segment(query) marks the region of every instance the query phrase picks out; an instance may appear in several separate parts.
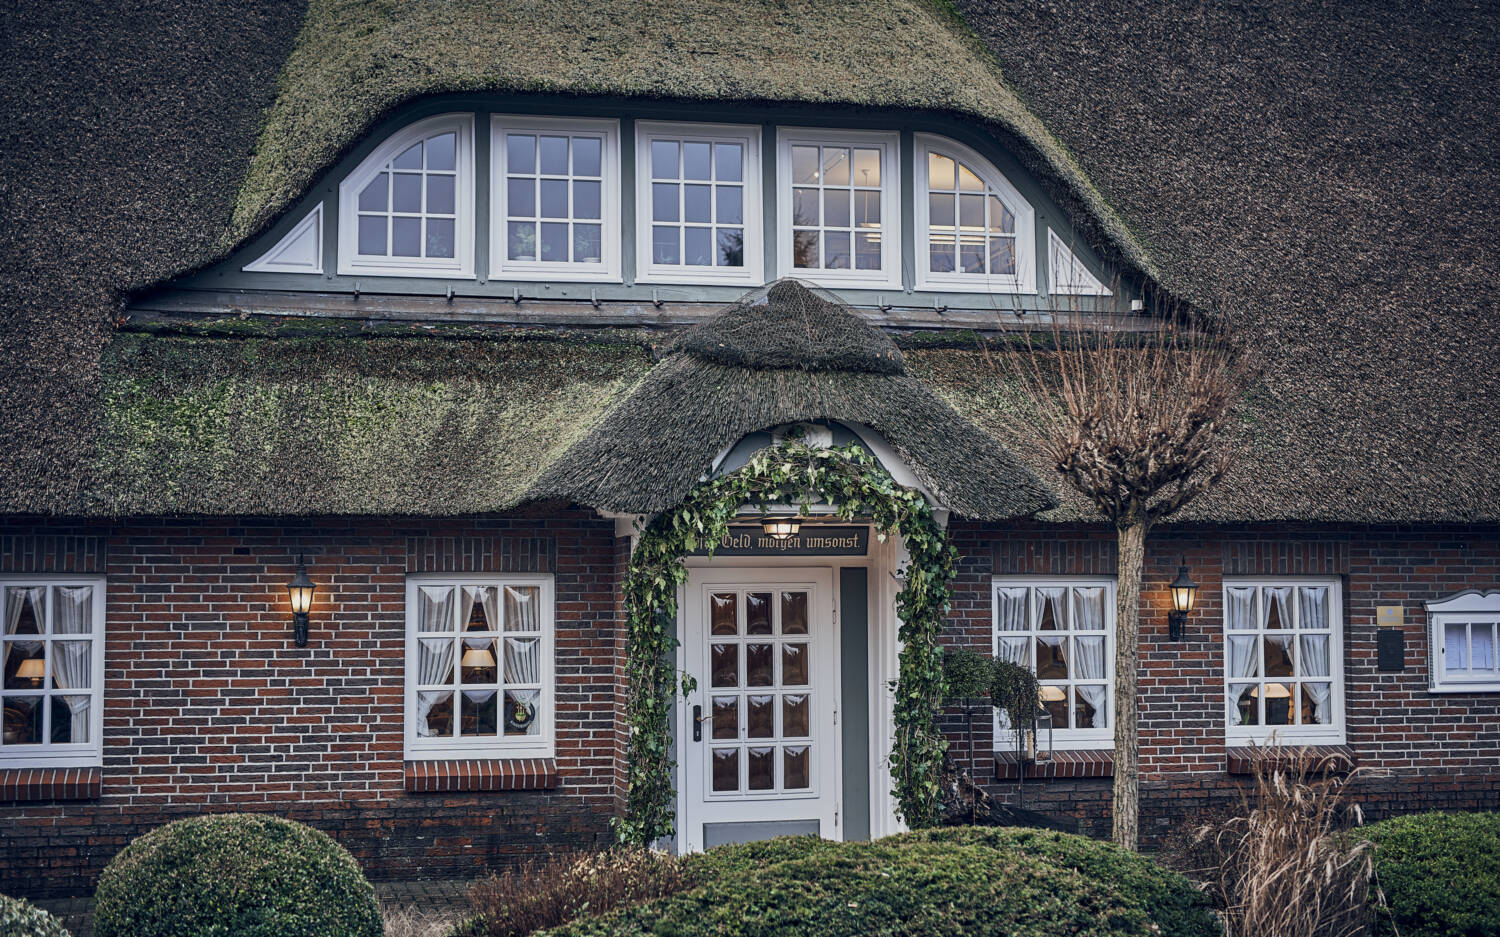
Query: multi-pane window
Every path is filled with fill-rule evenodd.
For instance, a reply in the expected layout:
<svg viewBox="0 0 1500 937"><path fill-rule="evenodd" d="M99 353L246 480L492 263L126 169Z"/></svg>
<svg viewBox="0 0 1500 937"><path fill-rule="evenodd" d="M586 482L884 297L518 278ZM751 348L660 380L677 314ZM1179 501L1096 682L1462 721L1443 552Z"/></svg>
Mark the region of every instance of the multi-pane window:
<svg viewBox="0 0 1500 937"><path fill-rule="evenodd" d="M1002 202L967 165L941 153L931 151L928 155L928 270L935 273L998 274L1013 276L1016 270L1016 220L1013 211Z"/></svg>
<svg viewBox="0 0 1500 937"><path fill-rule="evenodd" d="M1240 581L1226 581L1224 588L1224 669L1227 731L1230 741L1278 739L1342 741L1343 729L1338 585L1333 581Z"/></svg>
<svg viewBox="0 0 1500 937"><path fill-rule="evenodd" d="M637 166L638 260L642 279L659 281L708 280L760 282L765 274L760 263L759 133L755 128L715 127L684 124L638 124Z"/></svg>
<svg viewBox="0 0 1500 937"><path fill-rule="evenodd" d="M908 146L895 131L778 127L773 148L756 125L650 121L630 122L624 160L620 120L491 114L488 140L476 140L473 112L423 118L379 144L340 184L337 229L339 275L472 278L491 284L519 280L606 283L755 285L781 275L833 288L1035 293L1038 231L1032 205L990 159L952 139L925 133L912 134ZM321 255L312 226L299 229L245 269L262 272L317 272ZM1109 294L1076 255L1054 246L1049 282L1056 292ZM914 211L902 212L906 167L911 166ZM488 240L487 258L475 258L480 224ZM475 169L488 145L487 166ZM298 248L283 258L284 244Z"/></svg>
<svg viewBox="0 0 1500 937"><path fill-rule="evenodd" d="M979 156L951 142L919 134L916 154L918 163L917 246L918 283L923 287L984 290L994 285L1029 290L1034 280L1031 259L1035 249L1031 237L1033 211L1027 201L996 171Z"/></svg>
<svg viewBox="0 0 1500 937"><path fill-rule="evenodd" d="M460 579L413 578L408 582L407 757L442 757L486 751L503 754L544 755L552 753L552 615L551 582L545 577L467 577Z"/></svg>
<svg viewBox="0 0 1500 937"><path fill-rule="evenodd" d="M420 122L384 143L341 187L341 273L386 273L447 276L472 274L472 118L468 115L451 115Z"/></svg>
<svg viewBox="0 0 1500 937"><path fill-rule="evenodd" d="M618 127L614 121L568 121L534 118L496 118L492 137L494 229L492 269L510 277L582 277L618 278Z"/></svg>
<svg viewBox="0 0 1500 937"><path fill-rule="evenodd" d="M1037 676L1042 704L1051 716L1054 746L1086 747L1107 745L1112 742L1113 585L1112 580L1028 578L996 578L993 593L994 657L1032 668ZM1005 712L996 710L996 745L1003 745L1011 733Z"/></svg>
<svg viewBox="0 0 1500 937"><path fill-rule="evenodd" d="M103 580L45 580L5 579L0 580L0 606L4 615L4 630L0 637L0 670L3 674L3 727L0 731L0 765L57 766L97 764L100 756L104 590Z"/></svg>
<svg viewBox="0 0 1500 937"><path fill-rule="evenodd" d="M1470 591L1427 604L1432 649L1432 690L1442 692L1468 692L1500 690L1500 590L1484 593Z"/></svg>
<svg viewBox="0 0 1500 937"><path fill-rule="evenodd" d="M899 284L899 214L895 196L895 143L888 135L847 132L807 135L787 131L781 139L782 273L822 282L877 286Z"/></svg>
<svg viewBox="0 0 1500 937"><path fill-rule="evenodd" d="M786 589L777 591L729 590L710 593L709 661L711 789L714 794L765 793L806 791L814 787L812 726L817 702L812 684L810 593L804 589Z"/></svg>

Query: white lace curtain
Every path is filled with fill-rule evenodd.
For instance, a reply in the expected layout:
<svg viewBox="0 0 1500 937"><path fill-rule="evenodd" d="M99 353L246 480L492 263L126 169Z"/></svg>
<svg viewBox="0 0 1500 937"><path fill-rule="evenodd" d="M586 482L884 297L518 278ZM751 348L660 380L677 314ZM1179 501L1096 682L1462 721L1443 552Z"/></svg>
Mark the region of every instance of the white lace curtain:
<svg viewBox="0 0 1500 937"><path fill-rule="evenodd" d="M1329 636L1324 634L1302 634L1300 640L1300 676L1329 676ZM1329 628L1327 593L1327 586L1299 588L1300 628L1306 630ZM1330 721L1329 704L1331 696L1331 683L1304 683L1303 688L1313 700L1313 718L1316 723L1325 724Z"/></svg>
<svg viewBox="0 0 1500 937"><path fill-rule="evenodd" d="M1228 640L1228 670L1231 678L1247 678L1257 676L1257 639L1253 636L1230 636ZM1232 587L1227 590L1226 613L1226 625L1230 631L1254 629L1254 607L1255 589L1251 587Z"/></svg>
<svg viewBox="0 0 1500 937"><path fill-rule="evenodd" d="M52 641L54 685L60 689L88 689L91 682L91 641ZM53 630L55 634L88 634L92 632L92 586L60 587L56 590ZM90 695L70 695L62 698L71 715L70 742L83 742L88 740L88 722Z"/></svg>
<svg viewBox="0 0 1500 937"><path fill-rule="evenodd" d="M1074 640L1074 652L1072 663L1075 669L1074 677L1079 680L1104 680L1106 673L1106 653L1107 643L1104 635L1075 635ZM1073 589L1075 613L1072 626L1078 631L1103 631L1106 625L1104 602L1105 590L1101 587L1081 587ZM1080 684L1075 688L1086 704L1094 709L1093 727L1101 728L1106 725L1107 686L1099 684Z"/></svg>
<svg viewBox="0 0 1500 937"><path fill-rule="evenodd" d="M540 614L537 590L533 587L505 587L507 620L506 631L540 631Z"/></svg>
<svg viewBox="0 0 1500 937"><path fill-rule="evenodd" d="M43 630L43 610L42 603L45 587L11 587L6 589L5 618L5 633L12 636L18 632L21 615L27 606L31 607L39 631ZM9 673L9 657L13 650L19 652L28 658L34 656L42 647L42 641L28 641L4 642L4 658L0 665L5 669L1 673Z"/></svg>
<svg viewBox="0 0 1500 937"><path fill-rule="evenodd" d="M453 631L454 590L448 586L434 587L425 586L420 588L420 614L419 631L426 633ZM419 648L419 680L424 686L449 682L454 656L454 642L450 637L437 640L421 640ZM428 716L436 704L448 694L425 692L417 695L417 729L420 736L429 736L433 734L428 722Z"/></svg>

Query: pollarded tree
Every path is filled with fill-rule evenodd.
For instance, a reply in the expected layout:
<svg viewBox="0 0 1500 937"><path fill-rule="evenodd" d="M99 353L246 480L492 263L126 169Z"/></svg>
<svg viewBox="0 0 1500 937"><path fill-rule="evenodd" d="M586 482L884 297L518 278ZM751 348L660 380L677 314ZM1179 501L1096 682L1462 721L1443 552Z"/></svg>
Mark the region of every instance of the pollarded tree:
<svg viewBox="0 0 1500 937"><path fill-rule="evenodd" d="M1137 672L1140 598L1146 537L1155 524L1173 515L1223 477L1234 455L1223 434L1228 413L1257 375L1250 357L1220 328L1172 309L1160 309L1152 317L1091 315L1055 310L1050 348L1028 342L1026 351L993 356L1027 399L1002 414L1013 432L1034 439L1063 478L1116 528L1118 540L1113 838L1121 846L1135 850L1138 838L1138 723Z"/></svg>

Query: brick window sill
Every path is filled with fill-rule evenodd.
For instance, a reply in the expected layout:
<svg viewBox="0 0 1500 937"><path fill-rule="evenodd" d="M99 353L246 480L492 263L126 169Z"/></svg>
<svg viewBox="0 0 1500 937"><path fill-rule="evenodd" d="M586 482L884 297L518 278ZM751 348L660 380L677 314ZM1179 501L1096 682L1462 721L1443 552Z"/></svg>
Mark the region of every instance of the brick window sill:
<svg viewBox="0 0 1500 937"><path fill-rule="evenodd" d="M1114 773L1114 753L1109 750L1061 750L1051 752L1049 759L1025 763L1025 779L1088 778L1099 778L1112 777ZM1019 774L1017 755L1013 752L995 752L995 779L1000 780L1016 780Z"/></svg>
<svg viewBox="0 0 1500 937"><path fill-rule="evenodd" d="M102 769L97 767L87 768L36 768L0 769L0 802L74 801L100 798L102 783Z"/></svg>
<svg viewBox="0 0 1500 937"><path fill-rule="evenodd" d="M557 785L558 778L555 758L514 758L501 760L469 759L426 761L406 761L405 766L405 790L409 793L441 793L551 789Z"/></svg>
<svg viewBox="0 0 1500 937"><path fill-rule="evenodd" d="M1345 773L1356 767L1357 761L1353 750L1347 745L1295 746L1284 745L1277 748L1232 747L1226 749L1226 772L1231 775L1249 775L1254 773L1256 759L1269 757L1290 758L1304 752L1314 767L1309 774L1320 775Z"/></svg>

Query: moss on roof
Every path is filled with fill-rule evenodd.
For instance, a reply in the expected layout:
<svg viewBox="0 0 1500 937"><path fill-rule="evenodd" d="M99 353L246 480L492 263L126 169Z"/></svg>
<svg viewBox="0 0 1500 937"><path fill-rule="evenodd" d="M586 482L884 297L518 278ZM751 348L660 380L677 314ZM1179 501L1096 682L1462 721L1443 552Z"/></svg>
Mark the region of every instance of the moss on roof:
<svg viewBox="0 0 1500 937"><path fill-rule="evenodd" d="M1021 518L1056 506L1057 501L1035 474L998 443L907 373L891 340L859 319L846 306L822 299L794 281L780 280L768 290L767 302L757 302L760 291L686 334L685 350L670 355L584 437L540 476L531 493L535 499L559 499L624 513L655 513L681 500L712 467L714 456L750 433L804 420L830 419L865 425L883 436L939 502L961 516L979 519ZM770 316L769 335L757 335L750 326L757 314ZM788 347L774 332L793 330L799 343Z"/></svg>
<svg viewBox="0 0 1500 937"><path fill-rule="evenodd" d="M405 101L442 92L544 92L686 100L798 102L947 111L968 117L1000 135L1023 163L1044 181L1090 239L1112 257L1154 276L1154 268L1142 248L1066 151L1007 86L992 58L947 5L921 0L616 0L606 3L569 0L405 2L401 0L312 0L239 195L230 237L236 241L258 232L383 117Z"/></svg>
<svg viewBox="0 0 1500 937"><path fill-rule="evenodd" d="M178 514L457 514L503 510L519 503L536 475L583 434L651 365L640 348L531 341L512 343L441 340L164 338L121 333L106 351L102 383L102 428L95 452L87 513L111 515Z"/></svg>

